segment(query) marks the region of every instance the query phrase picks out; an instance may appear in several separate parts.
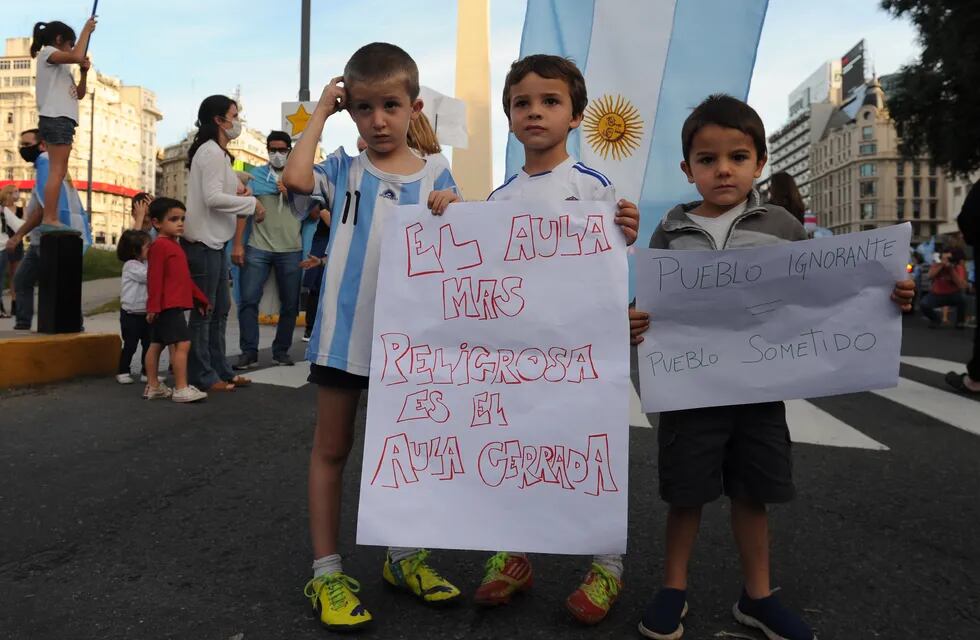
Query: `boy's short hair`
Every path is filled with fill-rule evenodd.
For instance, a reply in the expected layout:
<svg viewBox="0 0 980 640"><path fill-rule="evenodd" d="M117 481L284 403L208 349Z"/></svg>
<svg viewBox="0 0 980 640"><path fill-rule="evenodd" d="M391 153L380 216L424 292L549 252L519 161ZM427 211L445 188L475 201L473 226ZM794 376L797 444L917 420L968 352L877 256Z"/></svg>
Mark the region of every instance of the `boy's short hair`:
<svg viewBox="0 0 980 640"><path fill-rule="evenodd" d="M510 121L510 110L511 88L522 80L530 73L534 73L544 78L564 80L568 86L572 104L572 117L578 117L583 114L588 102L585 80L582 73L571 59L553 55L541 54L533 54L516 61L512 64L505 81L502 100L505 114Z"/></svg>
<svg viewBox="0 0 980 640"><path fill-rule="evenodd" d="M167 212L175 208L183 210L186 212L186 208L184 204L178 200L167 197L158 197L151 202L149 208L149 214L152 219L161 222L164 218Z"/></svg>
<svg viewBox="0 0 980 640"><path fill-rule="evenodd" d="M399 76L404 78L408 95L413 102L419 96L419 74L417 65L410 55L398 46L389 43L375 42L362 47L353 54L345 66L343 76L345 85L348 89L354 84L386 81Z"/></svg>
<svg viewBox="0 0 980 640"><path fill-rule="evenodd" d="M143 246L150 242L150 235L143 231L130 229L123 232L117 245L116 255L121 262L125 262L129 260L139 259L141 255Z"/></svg>
<svg viewBox="0 0 980 640"><path fill-rule="evenodd" d="M282 131L274 130L269 133L266 140L267 145L273 141L279 141L283 142L287 145L287 149L291 149L292 145L292 140L288 133Z"/></svg>
<svg viewBox="0 0 980 640"><path fill-rule="evenodd" d="M764 124L756 111L746 103L726 94L713 94L700 103L686 119L682 128L682 147L684 160L688 162L693 138L700 129L713 124L721 127L739 130L752 138L759 159L767 157L767 146Z"/></svg>

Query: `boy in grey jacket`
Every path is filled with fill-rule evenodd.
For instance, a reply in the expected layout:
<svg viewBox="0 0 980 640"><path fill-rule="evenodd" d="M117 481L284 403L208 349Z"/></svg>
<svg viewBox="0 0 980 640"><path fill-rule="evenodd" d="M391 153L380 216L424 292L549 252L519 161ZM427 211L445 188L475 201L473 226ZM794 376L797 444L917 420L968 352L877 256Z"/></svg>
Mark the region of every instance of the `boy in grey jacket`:
<svg viewBox="0 0 980 640"><path fill-rule="evenodd" d="M760 629L769 639L810 640L815 637L809 626L795 613L783 607L771 591L770 582L767 504L790 501L795 493L792 477L791 441L782 401L765 403L702 408L661 413L658 434L660 495L670 506L667 522L664 584L644 614L638 629L643 636L660 640L677 640L683 636L682 620L688 609L686 598L688 564L699 528L702 506L725 494L731 499L732 529L741 559L745 587L732 612L740 623ZM704 200L676 206L663 219L651 239L651 248L678 250L716 250L751 247L807 239L802 225L782 207L763 204L753 187L767 161L766 138L763 124L757 113L745 103L729 96L713 95L700 104L686 120L682 130L683 170ZM630 310L632 343L638 344L650 324L647 313ZM903 309L909 309L915 285L909 280L897 284L891 298Z"/></svg>

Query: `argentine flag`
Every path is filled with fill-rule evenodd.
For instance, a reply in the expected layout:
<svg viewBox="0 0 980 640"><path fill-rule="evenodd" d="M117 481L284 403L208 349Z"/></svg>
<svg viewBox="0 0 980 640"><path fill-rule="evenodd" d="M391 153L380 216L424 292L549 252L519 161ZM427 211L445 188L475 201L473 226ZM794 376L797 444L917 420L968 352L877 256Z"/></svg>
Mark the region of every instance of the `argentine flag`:
<svg viewBox="0 0 980 640"><path fill-rule="evenodd" d="M641 227L637 246L645 246L663 215L675 204L696 199L697 194L681 172L681 127L691 110L711 93L726 93L744 100L747 95L768 0L528 0L520 56L543 53L570 57L584 72L589 99L582 125L569 136L569 153L586 165L607 175L616 187L617 196L640 203ZM507 176L517 173L523 165L523 148L511 134L507 150Z"/></svg>

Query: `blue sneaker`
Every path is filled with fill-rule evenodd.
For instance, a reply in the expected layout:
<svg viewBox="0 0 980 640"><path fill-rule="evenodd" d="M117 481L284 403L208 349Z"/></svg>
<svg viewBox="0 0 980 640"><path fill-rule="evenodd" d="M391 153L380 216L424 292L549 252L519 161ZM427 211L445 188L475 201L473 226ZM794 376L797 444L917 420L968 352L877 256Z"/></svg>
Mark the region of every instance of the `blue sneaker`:
<svg viewBox="0 0 980 640"><path fill-rule="evenodd" d="M655 596L652 602L645 611L638 627L640 634L647 638L651 638L655 640L678 640L683 637L684 630L681 620L688 614L688 606L686 600L686 591L669 588L662 588Z"/></svg>
<svg viewBox="0 0 980 640"><path fill-rule="evenodd" d="M740 599L733 607L733 615L739 623L762 631L769 640L815 640L815 636L810 628L798 615L782 606L775 595L760 599L751 599L743 589Z"/></svg>

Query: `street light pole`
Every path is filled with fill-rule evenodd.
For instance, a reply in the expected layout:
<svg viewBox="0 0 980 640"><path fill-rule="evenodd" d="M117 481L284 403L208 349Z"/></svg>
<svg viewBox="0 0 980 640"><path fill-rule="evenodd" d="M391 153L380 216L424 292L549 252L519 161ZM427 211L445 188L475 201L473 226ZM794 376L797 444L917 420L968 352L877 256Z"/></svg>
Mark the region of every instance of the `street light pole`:
<svg viewBox="0 0 980 640"><path fill-rule="evenodd" d="M310 22L311 0L302 0L301 29L301 45L299 101L310 101L309 78L310 54Z"/></svg>
<svg viewBox="0 0 980 640"><path fill-rule="evenodd" d="M90 131L88 169L87 194L87 200L86 209L90 217L92 213L92 187L93 169L94 147L94 124L95 102L95 87L91 87L90 116Z"/></svg>

